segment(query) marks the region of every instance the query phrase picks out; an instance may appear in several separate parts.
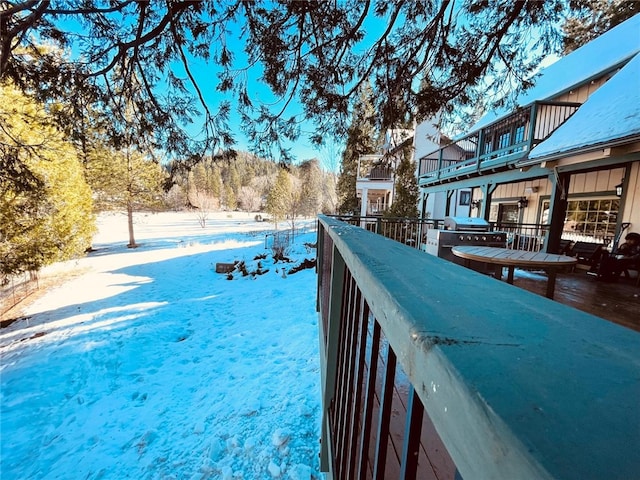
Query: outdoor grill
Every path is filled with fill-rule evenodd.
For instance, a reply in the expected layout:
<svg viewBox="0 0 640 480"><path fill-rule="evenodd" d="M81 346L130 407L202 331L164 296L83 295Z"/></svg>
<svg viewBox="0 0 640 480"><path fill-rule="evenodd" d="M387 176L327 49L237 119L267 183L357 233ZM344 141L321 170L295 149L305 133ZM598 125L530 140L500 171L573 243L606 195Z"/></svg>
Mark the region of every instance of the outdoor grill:
<svg viewBox="0 0 640 480"><path fill-rule="evenodd" d="M487 273L492 272L493 268L481 263L466 261L454 255L451 251L452 247L466 245L474 246L505 247L507 236L505 232L490 232L490 223L481 218L469 217L446 217L444 221L444 229L431 229L427 231L426 242L423 246L423 250L430 254L440 257L461 265L466 265L475 270Z"/></svg>

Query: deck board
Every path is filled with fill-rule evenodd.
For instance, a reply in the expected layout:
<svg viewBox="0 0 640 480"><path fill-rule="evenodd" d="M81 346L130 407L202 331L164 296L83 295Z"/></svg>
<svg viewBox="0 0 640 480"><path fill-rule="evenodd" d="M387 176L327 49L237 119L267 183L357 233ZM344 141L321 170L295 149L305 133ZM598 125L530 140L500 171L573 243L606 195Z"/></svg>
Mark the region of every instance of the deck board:
<svg viewBox="0 0 640 480"><path fill-rule="evenodd" d="M574 272L557 274L554 300L561 303L635 330L640 332L640 286L636 286L636 278L628 279L622 277L616 282L605 282L599 281L594 277L587 275L584 270L578 269ZM514 285L527 290L541 295L545 295L546 279L543 272L526 272L516 269Z"/></svg>

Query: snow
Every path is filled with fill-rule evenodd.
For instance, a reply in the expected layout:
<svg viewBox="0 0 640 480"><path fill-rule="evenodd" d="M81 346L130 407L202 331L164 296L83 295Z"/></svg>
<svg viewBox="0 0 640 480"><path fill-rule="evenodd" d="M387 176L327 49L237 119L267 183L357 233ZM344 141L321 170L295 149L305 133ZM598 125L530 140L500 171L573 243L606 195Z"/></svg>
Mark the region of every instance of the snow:
<svg viewBox="0 0 640 480"><path fill-rule="evenodd" d="M606 83L591 95L575 114L551 134L549 138L535 147L529 154L529 159L534 159L600 144L640 134L640 54L638 54Z"/></svg>
<svg viewBox="0 0 640 480"><path fill-rule="evenodd" d="M1 475L3 480L32 478L81 479L301 479L319 478L320 396L315 272L312 268L284 276L282 263L274 263L270 255L260 262L269 272L253 277L236 274L233 280L215 272L215 263L245 260L250 270L257 267L256 255L265 253L265 232L274 225L256 222L248 214L220 215L201 228L193 214L167 213L139 215L135 227L139 249L127 249L126 216L101 216L93 253L84 258L51 267L44 275L71 272L78 274L26 307L23 318L0 331L1 417ZM302 243L315 243L315 231L297 235L289 256L294 260L286 269L316 254Z"/></svg>
<svg viewBox="0 0 640 480"><path fill-rule="evenodd" d="M536 101L548 100L570 90L581 83L613 69L640 52L640 13L636 15L574 51L542 70L534 80L534 86L522 93L516 100L516 104L521 107L529 105ZM469 132L477 131L513 111L513 109L502 109L487 114L478 121Z"/></svg>

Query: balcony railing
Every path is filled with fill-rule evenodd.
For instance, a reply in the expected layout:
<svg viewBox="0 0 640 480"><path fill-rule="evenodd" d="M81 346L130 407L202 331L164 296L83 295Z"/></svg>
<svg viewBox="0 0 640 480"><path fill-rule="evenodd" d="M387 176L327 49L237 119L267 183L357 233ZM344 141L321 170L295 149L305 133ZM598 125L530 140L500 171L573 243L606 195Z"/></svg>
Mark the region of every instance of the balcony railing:
<svg viewBox="0 0 640 480"><path fill-rule="evenodd" d="M358 180L393 180L393 171L391 167L383 165L369 166L365 165L360 167L358 174Z"/></svg>
<svg viewBox="0 0 640 480"><path fill-rule="evenodd" d="M318 233L318 299L322 385L322 433L321 466L334 479L533 479L635 478L640 468L637 447L640 443L640 411L637 407L640 372L637 354L640 349L640 334L366 231L328 217L320 217Z"/></svg>
<svg viewBox="0 0 640 480"><path fill-rule="evenodd" d="M423 183L437 179L483 171L485 169L508 165L521 159L536 145L545 139L577 110L581 104L568 102L537 102L529 107L519 109L510 115L495 122L477 131L459 139L420 159L419 174Z"/></svg>

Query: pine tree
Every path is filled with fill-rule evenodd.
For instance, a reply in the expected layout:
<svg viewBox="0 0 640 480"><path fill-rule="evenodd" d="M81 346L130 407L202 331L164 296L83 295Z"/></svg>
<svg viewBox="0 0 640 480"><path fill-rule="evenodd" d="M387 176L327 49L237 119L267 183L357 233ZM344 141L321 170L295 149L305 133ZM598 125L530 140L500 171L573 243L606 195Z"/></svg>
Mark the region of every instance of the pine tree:
<svg viewBox="0 0 640 480"><path fill-rule="evenodd" d="M162 199L162 188L166 179L166 173L160 165L131 147L118 150L103 148L94 150L87 165L87 178L92 187L98 208L106 210L125 210L127 213L129 236L128 246L132 248L136 246L133 224L133 214L137 211L158 207Z"/></svg>
<svg viewBox="0 0 640 480"><path fill-rule="evenodd" d="M285 219L290 208L292 192L292 183L289 174L285 168L281 168L278 173L276 180L273 186L269 191L266 202L266 211L272 218L275 224Z"/></svg>
<svg viewBox="0 0 640 480"><path fill-rule="evenodd" d="M574 0L573 6L575 13L567 19L563 26L563 53L567 54L592 40L640 12L640 2L627 0Z"/></svg>
<svg viewBox="0 0 640 480"><path fill-rule="evenodd" d="M375 127L373 122L374 112L372 100L373 94L370 84L367 83L361 90L358 100L353 110L351 124L348 130L346 145L342 158L341 169L337 185L338 201L338 211L341 213L358 214L359 202L357 196L356 187L358 160L361 155L371 154L375 152Z"/></svg>
<svg viewBox="0 0 640 480"><path fill-rule="evenodd" d="M56 126L54 120L44 107L21 93L13 85L3 84L0 88L0 155L2 168L0 175L0 274L12 275L27 271L38 271L41 267L56 261L68 259L80 254L90 246L95 224L92 208L91 192L85 181L81 163L72 144ZM17 160L23 169L15 168Z"/></svg>
<svg viewBox="0 0 640 480"><path fill-rule="evenodd" d="M388 211L387 216L397 217L414 218L418 217L419 213L417 207L419 192L415 172L415 165L412 159L412 147L407 145L402 148L402 158L396 170L394 200L392 205Z"/></svg>

